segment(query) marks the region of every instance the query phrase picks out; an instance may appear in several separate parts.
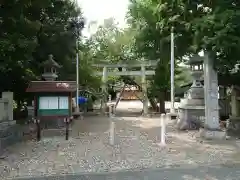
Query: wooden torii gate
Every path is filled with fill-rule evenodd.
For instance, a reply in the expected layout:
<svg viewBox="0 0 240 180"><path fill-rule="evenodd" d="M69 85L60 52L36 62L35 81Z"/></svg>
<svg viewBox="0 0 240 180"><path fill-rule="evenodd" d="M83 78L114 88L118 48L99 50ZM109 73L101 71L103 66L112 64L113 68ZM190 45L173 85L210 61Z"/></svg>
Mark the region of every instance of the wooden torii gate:
<svg viewBox="0 0 240 180"><path fill-rule="evenodd" d="M148 113L148 104L147 89L146 76L154 75L156 71L152 70L146 70L146 67L156 67L158 61L148 61L146 62L141 62L137 64L97 64L91 65L95 68L102 68L102 72L100 71L95 72L95 75L102 76L102 92L103 94L107 94L107 80L108 76L141 76L141 82L143 97L143 115L147 115ZM136 70L130 71L126 70L126 68L132 68L134 67L141 67L141 70L139 71L134 71ZM108 68L121 68L124 70L122 71L108 71ZM105 97L103 100L103 109L106 109L107 98Z"/></svg>

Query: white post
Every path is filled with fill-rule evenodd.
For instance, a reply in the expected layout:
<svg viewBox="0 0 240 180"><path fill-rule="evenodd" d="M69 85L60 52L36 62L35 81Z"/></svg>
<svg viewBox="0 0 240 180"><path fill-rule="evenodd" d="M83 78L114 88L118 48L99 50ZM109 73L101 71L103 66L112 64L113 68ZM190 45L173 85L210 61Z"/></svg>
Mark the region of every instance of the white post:
<svg viewBox="0 0 240 180"><path fill-rule="evenodd" d="M166 118L166 114L161 114L160 121L161 119L161 145L164 146L166 145L166 139L165 141L166 131L166 126L165 122Z"/></svg>
<svg viewBox="0 0 240 180"><path fill-rule="evenodd" d="M108 104L109 110L109 116L111 119L112 115L112 111L111 100L111 96L110 94L108 98L109 106Z"/></svg>
<svg viewBox="0 0 240 180"><path fill-rule="evenodd" d="M172 26L171 33L171 68L170 66L171 72L171 107L170 111L171 113L175 113L174 100L175 93L174 90L175 92L174 83L174 30Z"/></svg>
<svg viewBox="0 0 240 180"><path fill-rule="evenodd" d="M114 134L115 129L115 125L114 121L111 120L110 124L111 122L110 127L110 137L109 142L110 140L110 145L114 145L114 136L115 132Z"/></svg>

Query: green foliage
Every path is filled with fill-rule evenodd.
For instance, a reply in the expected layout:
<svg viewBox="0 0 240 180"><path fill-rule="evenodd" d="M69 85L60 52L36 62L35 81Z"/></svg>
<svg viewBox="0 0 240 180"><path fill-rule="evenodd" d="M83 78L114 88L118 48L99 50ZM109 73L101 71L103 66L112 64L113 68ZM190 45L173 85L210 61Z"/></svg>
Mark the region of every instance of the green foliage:
<svg viewBox="0 0 240 180"><path fill-rule="evenodd" d="M94 69L92 68L93 60L93 59L90 48L88 46L84 45L82 45L81 48L81 50L79 54L79 84L89 88L92 88L96 90L101 87L101 77L98 77L94 75Z"/></svg>
<svg viewBox="0 0 240 180"><path fill-rule="evenodd" d="M125 63L133 60L133 55L132 50L133 46L134 34L135 32L129 29L122 29L118 28L113 18L110 18L105 20L103 25L99 27L95 34L93 34L87 42L94 56L95 63L107 63L105 64L112 63L123 62Z"/></svg>
<svg viewBox="0 0 240 180"><path fill-rule="evenodd" d="M160 0L162 1L152 0L145 1L137 0L131 0L129 11L130 16L129 21L136 28L140 30L138 40L143 43L138 43L140 52L142 49L148 56L152 54L152 48L160 53L169 49L170 28L174 27L175 35L175 42L176 46L175 53L176 58L180 58L184 55L187 55L198 52L202 50L211 52L215 61L215 65L219 72L226 72L232 69L239 61L239 50L240 36L239 32L240 26L239 20L240 16L240 11L239 2L235 0L202 1L196 0L189 1L179 0ZM163 45L166 49L161 51ZM155 42L149 40L155 38Z"/></svg>
<svg viewBox="0 0 240 180"><path fill-rule="evenodd" d="M170 42L170 33L172 28L174 28L175 41L175 59L182 61L183 57L196 53L202 50L210 52L215 61L214 65L220 74L224 74L228 75L229 73L239 61L240 57L239 53L240 37L239 31L240 27L240 22L238 21L240 17L240 9L239 2L235 0L202 1L196 0L191 1L177 0L131 0L129 8L128 19L130 26L136 30L136 51L149 59L161 58L161 62L156 69L156 74L152 82L152 89L160 89L165 90L169 89L169 78ZM179 79L179 76L176 71L176 79L183 81L187 81L190 79L183 80L184 75ZM176 69L180 68L176 64Z"/></svg>
<svg viewBox="0 0 240 180"><path fill-rule="evenodd" d="M77 9L74 3L70 1L61 0L57 1L53 0L47 0L35 1L27 0L23 1L9 0L1 1L0 10L0 24L1 28L0 35L0 78L1 86L0 91L13 91L17 102L24 100L27 96L25 90L29 81L39 79L43 70L40 68L41 62L46 60L49 54L53 54L55 60L64 67L60 71L60 79L69 79L68 74L72 69L72 62L75 55L75 29L71 28L70 24L73 19L78 16L81 16L80 9Z"/></svg>
<svg viewBox="0 0 240 180"><path fill-rule="evenodd" d="M145 1L135 0L131 0L129 8L128 21L130 26L137 32L135 36L135 47L136 53L145 58L145 59L154 60L160 59L160 61L155 69L155 73L154 77L149 79L150 83L149 82L150 87L149 92L151 96L156 96L164 99L166 94L170 89L170 42L170 37L172 26L176 26L180 29L182 34L186 33L189 27L185 27L182 23L184 17L180 16L184 11L174 3L170 3L169 1L161 1L151 0ZM176 35L174 40L176 45L175 50L175 59L180 59L184 55L185 55L187 44L184 44L183 37ZM179 80L179 66L176 62L175 67L176 70L175 73L178 77L174 79ZM187 42L190 37L186 39L186 43ZM169 16L173 16L170 19ZM178 46L179 43L182 46ZM181 77L183 81L183 76L181 76Z"/></svg>
<svg viewBox="0 0 240 180"><path fill-rule="evenodd" d="M239 50L240 40L240 31L239 33L240 25L239 21L240 15L240 9L239 2L234 0L224 1L225 0L220 0L213 3L206 1L207 2L202 2L202 6L198 10L199 13L204 14L204 16L198 16L192 21L194 34L194 45L196 49L202 49L206 50L211 51L214 57L215 61L215 65L219 72L226 72L232 69L235 65L235 64L239 62L240 54Z"/></svg>
<svg viewBox="0 0 240 180"><path fill-rule="evenodd" d="M90 49L88 49L88 53L92 57L88 60L92 62L90 63L102 64L106 64L127 63L131 63L135 61L135 54L133 50L134 46L134 36L135 32L133 30L129 29L122 29L118 28L113 18L110 18L105 20L103 25L99 27L95 34L94 34L86 41L85 45ZM117 77L113 76L115 77L108 77L108 83L113 84L114 84L118 81L125 80L129 80L129 78L125 77ZM103 69L99 69L97 70L101 70Z"/></svg>

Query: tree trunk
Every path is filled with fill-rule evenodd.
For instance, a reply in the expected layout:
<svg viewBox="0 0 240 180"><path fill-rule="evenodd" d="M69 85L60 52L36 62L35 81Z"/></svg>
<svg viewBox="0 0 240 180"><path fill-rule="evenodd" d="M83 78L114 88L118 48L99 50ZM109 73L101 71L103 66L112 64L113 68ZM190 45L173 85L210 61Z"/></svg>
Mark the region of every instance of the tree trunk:
<svg viewBox="0 0 240 180"><path fill-rule="evenodd" d="M159 109L160 113L166 113L165 106L165 93L164 92L160 92L158 98L159 106L160 106L159 108L160 110Z"/></svg>
<svg viewBox="0 0 240 180"><path fill-rule="evenodd" d="M152 106L153 110L158 111L157 103L156 102L154 98L155 97L150 97L148 98L151 106Z"/></svg>

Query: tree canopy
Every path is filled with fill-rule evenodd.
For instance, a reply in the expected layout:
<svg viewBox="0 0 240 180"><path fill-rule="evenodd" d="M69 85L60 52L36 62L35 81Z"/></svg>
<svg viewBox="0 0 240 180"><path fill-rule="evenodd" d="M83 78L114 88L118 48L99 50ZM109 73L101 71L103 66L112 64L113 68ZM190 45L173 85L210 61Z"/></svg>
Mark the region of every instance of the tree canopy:
<svg viewBox="0 0 240 180"><path fill-rule="evenodd" d="M240 55L239 51L240 39L240 25L238 20L240 16L240 9L239 2L235 0L202 1L196 0L191 1L179 0L130 0L127 18L129 27L121 30L113 18L106 19L105 21L89 39L82 41L81 34L81 30L84 24L76 25L77 19L82 17L81 10L75 3L69 0L49 0L35 1L27 0L23 1L9 0L3 0L0 5L0 78L1 86L0 91L13 91L18 101L24 100L28 95L24 93L29 80L37 80L41 76L42 70L40 66L42 62L46 60L49 54L52 54L54 58L62 67L59 73L59 79L70 80L75 80L76 68L76 53L79 52L80 68L80 84L86 84L97 89L100 85L100 78L95 76L91 65L94 63L136 63L139 59L152 60L160 60L155 70L155 77L149 78L150 90L152 96L158 96L162 101L166 98L165 94L169 92L170 88L170 38L171 30L174 30L175 56L175 73L176 87L187 81L191 81L188 70L178 65L185 61L183 57L190 56L201 51L208 51L214 56L214 64L222 78L226 74L228 74L239 63ZM139 79L130 77L122 78L125 82L138 84ZM76 39L79 39L79 48L76 52ZM120 79L112 78L113 82Z"/></svg>
<svg viewBox="0 0 240 180"><path fill-rule="evenodd" d="M130 16L128 21L140 30L138 38L142 43L138 43L140 52L144 48L145 55L153 55L151 51L166 54L162 52L169 51L169 41L171 28L174 27L175 37L175 54L176 58L181 58L185 55L189 55L193 53L197 53L202 50L209 51L213 54L216 68L222 72L231 70L239 60L239 29L239 20L240 10L239 2L234 0L202 1L195 0L191 1L177 0L160 0L162 1L152 0L145 1L139 0L131 0L129 11ZM155 42L150 40L155 38ZM155 43L154 47L151 46Z"/></svg>
<svg viewBox="0 0 240 180"><path fill-rule="evenodd" d="M63 78L68 79L67 75L69 71L72 71L72 62L74 61L74 57L76 53L76 43L75 28L71 26L72 21L77 17L81 16L81 10L71 1L59 0L61 1L50 0L34 1L28 0L24 1L6 0L1 2L0 7L0 25L1 29L0 36L0 77L1 87L0 91L14 91L15 99L19 100L23 100L26 95L25 90L29 81L32 80L37 79L41 76L42 70L40 67L41 63L46 60L49 54L52 54L57 62L64 67L61 70L59 79Z"/></svg>

